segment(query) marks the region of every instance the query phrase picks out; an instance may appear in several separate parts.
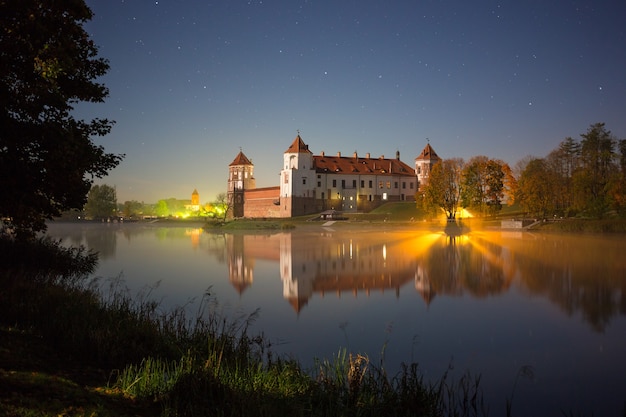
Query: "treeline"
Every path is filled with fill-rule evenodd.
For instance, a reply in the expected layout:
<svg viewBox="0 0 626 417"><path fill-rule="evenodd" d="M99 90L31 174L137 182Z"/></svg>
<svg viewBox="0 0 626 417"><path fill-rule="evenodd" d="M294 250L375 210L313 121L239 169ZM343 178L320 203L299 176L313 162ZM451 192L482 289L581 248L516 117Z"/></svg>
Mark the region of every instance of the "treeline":
<svg viewBox="0 0 626 417"><path fill-rule="evenodd" d="M466 209L476 216L493 215L500 211L504 204L518 204L527 215L543 218L573 216L599 218L624 215L626 206L626 139L618 140L606 128L604 122L591 125L578 142L569 136L545 157L528 156L518 162L514 169L503 161L482 156L473 157L467 162L457 157L440 161L432 167L427 183L423 185L417 195L418 204L433 215L443 209L448 219L456 219L459 210Z"/></svg>
<svg viewBox="0 0 626 417"><path fill-rule="evenodd" d="M605 127L605 123L597 123L590 126L586 133L582 134L580 142L568 137L544 158L531 157L521 163L521 171L515 195L518 203L528 211L544 218L551 216L579 216L601 218L613 214L622 216L626 207L626 139L618 140Z"/></svg>
<svg viewBox="0 0 626 417"><path fill-rule="evenodd" d="M87 201L82 211L75 211L65 212L63 217L68 218L82 217L90 219L107 219L119 217L127 219L139 219L147 217L153 217L166 218L170 217L183 218L192 217L215 218L222 219L229 207L225 192L217 195L215 201L199 205L192 205L190 200L183 200L172 198L160 200L156 203L146 203L133 200L118 203L115 188L106 184L92 186L87 196Z"/></svg>

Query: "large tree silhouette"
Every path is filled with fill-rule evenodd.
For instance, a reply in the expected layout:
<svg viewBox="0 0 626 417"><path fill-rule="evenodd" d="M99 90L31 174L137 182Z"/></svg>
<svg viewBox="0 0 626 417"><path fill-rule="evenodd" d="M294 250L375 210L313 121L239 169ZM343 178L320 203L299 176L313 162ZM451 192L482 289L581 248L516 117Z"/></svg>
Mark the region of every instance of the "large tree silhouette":
<svg viewBox="0 0 626 417"><path fill-rule="evenodd" d="M108 119L78 120L72 116L73 107L79 102L102 102L108 94L107 87L94 81L109 69L108 60L99 57L97 48L83 28L83 24L92 18L92 12L82 0L47 1L41 0L20 0L16 1L0 1L0 191L0 216L5 230L10 230L19 236L30 237L38 231L45 230L45 220L57 216L65 210L82 208L94 179L103 177L120 162L123 156L107 153L92 141L92 137L107 135L114 123Z"/></svg>

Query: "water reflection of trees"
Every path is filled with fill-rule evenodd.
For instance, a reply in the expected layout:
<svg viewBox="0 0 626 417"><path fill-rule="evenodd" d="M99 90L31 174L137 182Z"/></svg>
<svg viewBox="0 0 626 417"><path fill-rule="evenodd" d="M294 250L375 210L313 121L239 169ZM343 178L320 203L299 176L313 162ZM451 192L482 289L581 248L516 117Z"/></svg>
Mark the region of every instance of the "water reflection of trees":
<svg viewBox="0 0 626 417"><path fill-rule="evenodd" d="M623 238L589 236L583 237L538 235L513 244L516 258L516 264L519 268L523 286L529 293L546 296L570 316L578 312L598 331L603 331L612 317L618 314L626 314L626 262L623 257L626 247Z"/></svg>
<svg viewBox="0 0 626 417"><path fill-rule="evenodd" d="M97 252L99 259L107 259L115 256L117 245L117 235L118 227L114 224L102 223L86 223L72 223L68 224L62 223L53 223L48 226L48 234L56 239L60 239L65 244L77 247L82 245L93 251Z"/></svg>
<svg viewBox="0 0 626 417"><path fill-rule="evenodd" d="M579 312L597 331L602 331L614 315L626 313L626 263L622 258L626 244L623 240L606 238L565 239L561 236L499 233L474 233L449 236L444 234L356 232L342 234L327 231L319 233L280 233L272 235L225 235L225 242L231 282L240 293L253 284L255 259L277 261L283 286L283 297L299 312L315 294L321 296L351 294L392 291L398 297L402 291L418 291L427 305L438 295L485 297L501 294L515 285L528 294L545 296L569 315Z"/></svg>
<svg viewBox="0 0 626 417"><path fill-rule="evenodd" d="M431 281L431 288L437 293L441 294L452 295L468 293L476 297L483 297L500 293L509 288L513 275L507 275L508 269L502 247L493 242L478 238L460 235L458 236L446 236L437 244L433 246L423 259Z"/></svg>

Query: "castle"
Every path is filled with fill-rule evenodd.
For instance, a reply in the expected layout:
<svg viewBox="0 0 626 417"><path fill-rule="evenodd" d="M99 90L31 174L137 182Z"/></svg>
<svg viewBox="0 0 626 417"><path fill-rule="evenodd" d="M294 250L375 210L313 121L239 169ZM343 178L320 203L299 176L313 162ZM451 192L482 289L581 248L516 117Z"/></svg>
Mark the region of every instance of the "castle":
<svg viewBox="0 0 626 417"><path fill-rule="evenodd" d="M415 196L420 186L427 180L431 167L441 159L428 143L416 160L413 167L401 161L398 150L394 159L384 157L372 158L369 153L360 158L356 152L351 156L342 156L340 152L333 156L323 154L314 155L298 134L283 156L283 165L280 175L280 185L271 187L257 188L254 176L254 166L241 150L229 165L228 189L228 199L231 210L230 216L236 218L283 218L314 214L330 210L345 212L367 212L387 202L400 201L415 201Z"/></svg>

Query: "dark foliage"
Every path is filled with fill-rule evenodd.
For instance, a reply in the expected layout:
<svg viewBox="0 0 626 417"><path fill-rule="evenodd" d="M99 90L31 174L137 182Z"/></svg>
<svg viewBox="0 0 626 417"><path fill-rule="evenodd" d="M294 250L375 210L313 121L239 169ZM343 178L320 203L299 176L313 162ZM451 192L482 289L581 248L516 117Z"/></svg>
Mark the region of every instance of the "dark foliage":
<svg viewBox="0 0 626 417"><path fill-rule="evenodd" d="M91 137L107 135L114 123L106 119L78 120L72 116L73 106L80 102L102 102L108 94L106 87L93 81L105 74L109 67L107 60L97 57L97 48L81 25L92 18L92 13L82 0L47 1L39 0L22 0L17 1L0 1L0 185L3 195L0 201L0 215L4 226L22 236L33 237L37 231L45 230L45 220L59 215L63 211L82 208L94 179L103 177L120 162L123 156L105 153L104 149L93 142Z"/></svg>

